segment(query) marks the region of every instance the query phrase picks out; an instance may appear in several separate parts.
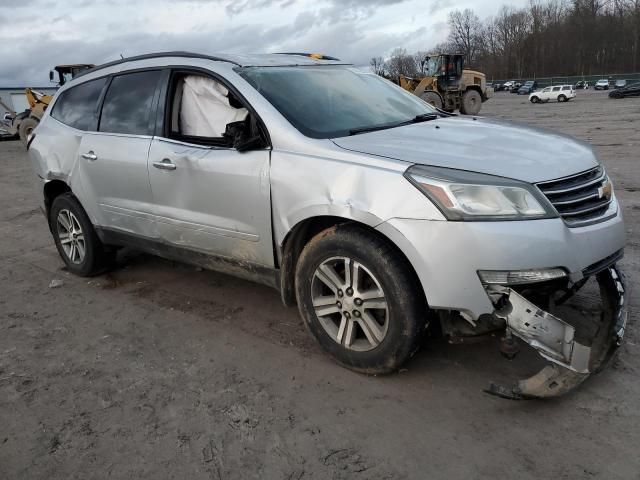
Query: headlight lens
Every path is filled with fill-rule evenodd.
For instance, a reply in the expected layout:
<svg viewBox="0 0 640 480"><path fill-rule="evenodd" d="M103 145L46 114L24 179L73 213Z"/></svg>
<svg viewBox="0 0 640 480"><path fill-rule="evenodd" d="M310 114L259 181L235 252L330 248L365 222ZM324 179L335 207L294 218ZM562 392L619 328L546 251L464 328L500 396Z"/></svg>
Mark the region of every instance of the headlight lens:
<svg viewBox="0 0 640 480"><path fill-rule="evenodd" d="M555 212L541 193L532 185L510 179L477 173L438 167L414 166L406 170L405 177L434 202L449 220L513 220L556 217Z"/></svg>
<svg viewBox="0 0 640 480"><path fill-rule="evenodd" d="M516 285L525 284L548 281L560 279L566 277L567 273L562 268L551 268L549 269L536 269L512 271L499 271L479 270L478 274L483 284L488 285L492 284L505 285Z"/></svg>

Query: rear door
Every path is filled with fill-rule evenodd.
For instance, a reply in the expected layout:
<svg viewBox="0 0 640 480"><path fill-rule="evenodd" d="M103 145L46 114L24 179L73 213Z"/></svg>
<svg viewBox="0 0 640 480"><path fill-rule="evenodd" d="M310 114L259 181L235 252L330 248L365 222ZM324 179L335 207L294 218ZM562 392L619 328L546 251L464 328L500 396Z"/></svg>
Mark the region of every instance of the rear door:
<svg viewBox="0 0 640 480"><path fill-rule="evenodd" d="M155 125L155 116L161 70L148 70L117 75L111 78L105 94L99 118L98 131L85 133L82 138L80 149L80 173L87 192L93 197L92 203L98 204L99 226L146 237L158 237L153 219L152 195L148 177L147 160Z"/></svg>
<svg viewBox="0 0 640 480"><path fill-rule="evenodd" d="M273 268L274 261L271 226L270 182L269 178L270 150L266 141L260 146L249 151L239 152L222 137L228 118L236 120L242 117L226 110L216 111L216 103L198 102L192 91L188 100L198 113L195 131L185 132L185 126L194 122L180 114L185 103L184 82L188 76L201 76L196 84L215 80L223 99L233 97L232 103L239 109L247 108L229 89L230 85L207 75L175 71L172 76L166 97L167 104L162 130L152 141L149 156L149 177L152 189L158 230L161 237L167 244L232 260L231 264L260 265ZM246 122L256 122L255 114L248 112ZM224 119L220 125L213 125L218 119ZM211 125L211 134L205 133ZM209 92L216 89L208 85Z"/></svg>

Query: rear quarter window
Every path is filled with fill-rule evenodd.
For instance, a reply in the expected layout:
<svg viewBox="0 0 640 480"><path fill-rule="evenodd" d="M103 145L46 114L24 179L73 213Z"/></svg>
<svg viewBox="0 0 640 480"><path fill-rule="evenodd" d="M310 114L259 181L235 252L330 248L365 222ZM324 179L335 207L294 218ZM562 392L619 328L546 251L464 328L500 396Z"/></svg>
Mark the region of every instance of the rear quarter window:
<svg viewBox="0 0 640 480"><path fill-rule="evenodd" d="M57 120L76 129L88 131L96 130L98 118L98 104L101 93L107 81L107 77L89 81L61 92L54 105L51 116Z"/></svg>
<svg viewBox="0 0 640 480"><path fill-rule="evenodd" d="M138 135L153 135L152 103L161 73L160 69L119 75L114 77L106 93L101 112L99 127L100 132L131 134Z"/></svg>

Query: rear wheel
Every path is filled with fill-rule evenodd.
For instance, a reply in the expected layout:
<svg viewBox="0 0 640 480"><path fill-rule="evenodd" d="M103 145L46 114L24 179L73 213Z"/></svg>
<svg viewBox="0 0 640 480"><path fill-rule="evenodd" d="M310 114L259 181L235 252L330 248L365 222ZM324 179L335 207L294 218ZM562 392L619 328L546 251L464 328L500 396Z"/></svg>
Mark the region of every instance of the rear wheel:
<svg viewBox="0 0 640 480"><path fill-rule="evenodd" d="M474 115L478 114L481 108L482 102L482 98L480 94L477 90L468 90L463 94L461 103L460 112L467 115Z"/></svg>
<svg viewBox="0 0 640 480"><path fill-rule="evenodd" d="M436 108L441 109L443 108L443 101L441 96L437 92L431 91L426 91L419 95L421 99L428 103Z"/></svg>
<svg viewBox="0 0 640 480"><path fill-rule="evenodd" d="M58 252L65 263L69 271L79 276L91 276L102 272L112 264L115 252L107 251L99 239L86 213L76 198L69 192L56 197L51 208L49 220L51 229Z"/></svg>
<svg viewBox="0 0 640 480"><path fill-rule="evenodd" d="M27 145L29 137L37 126L39 122L35 117L29 117L24 119L21 123L19 127L19 135L20 139L25 146Z"/></svg>
<svg viewBox="0 0 640 480"><path fill-rule="evenodd" d="M564 95L559 95L557 100L559 101L557 102L565 102L567 101L567 97Z"/></svg>
<svg viewBox="0 0 640 480"><path fill-rule="evenodd" d="M304 248L296 268L296 294L301 315L308 329L322 347L341 365L362 373L381 374L396 370L417 351L421 331L425 328L426 302L408 266L393 248L380 238L357 226L344 225L330 228L316 235Z"/></svg>

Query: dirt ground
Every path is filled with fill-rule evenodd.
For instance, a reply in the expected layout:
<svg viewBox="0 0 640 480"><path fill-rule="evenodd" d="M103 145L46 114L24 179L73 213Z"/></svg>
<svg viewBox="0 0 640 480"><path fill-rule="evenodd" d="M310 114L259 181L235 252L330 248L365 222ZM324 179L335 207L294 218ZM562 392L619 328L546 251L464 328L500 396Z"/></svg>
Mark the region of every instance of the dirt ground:
<svg viewBox="0 0 640 480"><path fill-rule="evenodd" d="M515 379L534 372L528 351L511 363L499 356L496 337L460 346L430 340L402 372L387 377L366 377L338 367L309 339L295 309L284 309L275 290L133 252L121 258L116 271L89 280L65 273L32 191L32 173L20 143L4 142L0 144L0 457L0 479L272 479L297 480L306 479L574 478L640 479L640 343L637 296L631 298L630 327L618 360L612 367L587 381L577 392L553 401L506 401L481 392L491 380ZM640 99L608 100L605 92L581 92L575 100L564 104L530 105L526 98L500 92L483 107L483 115L557 129L593 143L612 178L626 217L629 243L622 263L632 290L640 288L638 221L640 217ZM48 287L54 278L64 283L58 288Z"/></svg>

